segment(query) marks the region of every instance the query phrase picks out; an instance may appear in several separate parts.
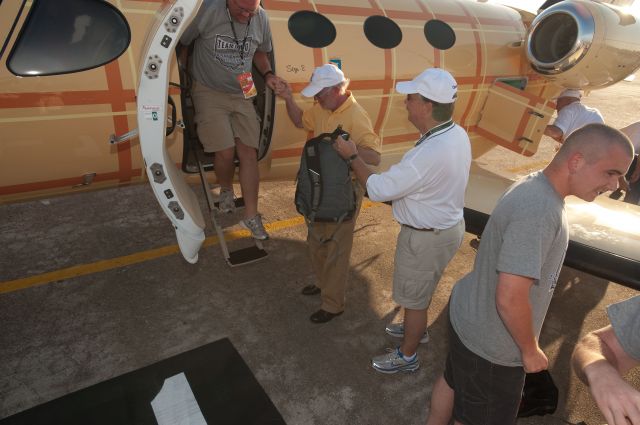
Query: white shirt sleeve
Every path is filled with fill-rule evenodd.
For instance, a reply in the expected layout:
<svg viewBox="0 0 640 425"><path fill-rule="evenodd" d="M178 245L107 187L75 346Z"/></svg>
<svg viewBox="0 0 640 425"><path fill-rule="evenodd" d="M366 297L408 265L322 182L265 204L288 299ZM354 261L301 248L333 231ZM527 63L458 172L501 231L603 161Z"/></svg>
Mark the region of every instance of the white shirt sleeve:
<svg viewBox="0 0 640 425"><path fill-rule="evenodd" d="M381 202L399 199L415 192L424 185L424 171L430 167L428 157L426 163L420 165L421 172L416 165L415 157L410 150L400 162L392 166L386 171L380 174L372 174L367 181L367 191L370 199Z"/></svg>
<svg viewBox="0 0 640 425"><path fill-rule="evenodd" d="M553 125L559 128L563 133L563 137L568 136L567 131L572 128L576 117L576 113L574 109L567 106L563 108L558 112L557 118L554 122Z"/></svg>

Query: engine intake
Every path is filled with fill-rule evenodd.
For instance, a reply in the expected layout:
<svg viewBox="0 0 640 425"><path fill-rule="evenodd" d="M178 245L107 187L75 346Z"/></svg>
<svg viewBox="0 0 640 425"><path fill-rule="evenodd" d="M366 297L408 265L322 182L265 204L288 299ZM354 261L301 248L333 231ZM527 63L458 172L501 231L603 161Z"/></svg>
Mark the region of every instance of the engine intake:
<svg viewBox="0 0 640 425"><path fill-rule="evenodd" d="M605 87L621 80L640 67L640 23L637 18L612 5L585 0L567 0L547 8L536 17L529 28L526 41L527 57L535 71L561 86L574 88L589 89Z"/></svg>

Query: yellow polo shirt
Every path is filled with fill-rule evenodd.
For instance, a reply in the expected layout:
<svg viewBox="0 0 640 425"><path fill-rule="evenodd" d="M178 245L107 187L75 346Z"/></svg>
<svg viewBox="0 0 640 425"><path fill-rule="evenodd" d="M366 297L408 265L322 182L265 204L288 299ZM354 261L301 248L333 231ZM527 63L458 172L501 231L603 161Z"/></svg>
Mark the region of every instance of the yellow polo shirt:
<svg viewBox="0 0 640 425"><path fill-rule="evenodd" d="M351 138L357 146L369 148L380 153L380 140L373 130L370 118L365 110L358 104L353 95L349 91L349 96L345 102L335 111L331 111L323 108L317 103L303 112L302 122L305 129L313 133L315 137L323 133L330 133L334 131L338 125L342 125L343 130L349 133Z"/></svg>

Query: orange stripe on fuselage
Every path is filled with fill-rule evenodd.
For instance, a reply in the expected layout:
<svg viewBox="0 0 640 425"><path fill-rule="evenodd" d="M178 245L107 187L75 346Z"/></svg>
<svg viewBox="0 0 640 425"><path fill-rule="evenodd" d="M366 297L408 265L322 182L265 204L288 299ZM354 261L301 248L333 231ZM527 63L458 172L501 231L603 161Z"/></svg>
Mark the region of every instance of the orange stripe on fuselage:
<svg viewBox="0 0 640 425"><path fill-rule="evenodd" d="M81 185L83 181L83 177L71 177L73 178L68 178L30 183L7 186L0 186L0 196L7 195L12 195L20 193L59 188L64 187L71 187L77 185ZM97 173L93 181L95 183L103 181L115 180L117 179L122 181L122 176L120 172L112 172L108 173ZM129 174L129 181L133 177L139 177L143 174L141 169L132 169Z"/></svg>
<svg viewBox="0 0 640 425"><path fill-rule="evenodd" d="M110 104L124 102L135 102L135 90L127 89L116 93L106 90L69 91L53 92L4 93L0 93L0 109L8 109L27 108L69 106L103 104Z"/></svg>

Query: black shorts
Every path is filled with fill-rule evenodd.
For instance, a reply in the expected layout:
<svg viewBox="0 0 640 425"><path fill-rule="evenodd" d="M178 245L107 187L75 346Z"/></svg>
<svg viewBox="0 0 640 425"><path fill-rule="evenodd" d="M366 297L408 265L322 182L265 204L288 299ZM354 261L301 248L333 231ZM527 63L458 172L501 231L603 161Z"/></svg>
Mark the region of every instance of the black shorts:
<svg viewBox="0 0 640 425"><path fill-rule="evenodd" d="M516 423L517 414L521 399L525 376L523 367L509 367L494 364L468 350L460 340L453 328L449 324L450 336L450 348L448 353L444 375L446 382L455 391L454 400L453 416L457 421L467 425L510 425Z"/></svg>

